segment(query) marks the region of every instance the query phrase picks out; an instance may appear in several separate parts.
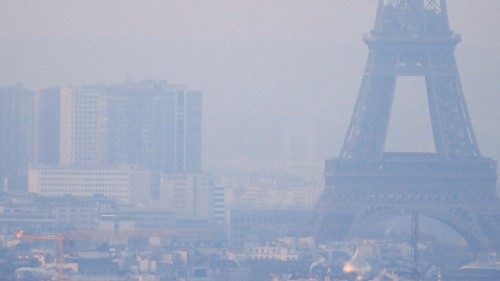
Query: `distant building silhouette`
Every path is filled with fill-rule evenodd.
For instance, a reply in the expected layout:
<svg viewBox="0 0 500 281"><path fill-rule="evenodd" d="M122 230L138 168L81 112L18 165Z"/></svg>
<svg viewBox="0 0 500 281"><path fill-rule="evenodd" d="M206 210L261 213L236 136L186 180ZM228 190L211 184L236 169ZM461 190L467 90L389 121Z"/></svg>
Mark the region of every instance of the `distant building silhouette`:
<svg viewBox="0 0 500 281"><path fill-rule="evenodd" d="M196 218L211 219L215 217L215 210L224 212L224 205L216 205L216 199L220 200L224 195L223 191L216 194L214 185L210 181L208 175L180 174L171 174L162 176L160 186L160 201L162 205L173 209L175 215L185 218ZM218 218L223 220L224 216Z"/></svg>
<svg viewBox="0 0 500 281"><path fill-rule="evenodd" d="M61 89L60 96L60 164L64 166L96 166L108 164L108 129L107 108L108 102L105 91L97 87L83 87L81 88L67 88Z"/></svg>
<svg viewBox="0 0 500 281"><path fill-rule="evenodd" d="M185 86L168 84L163 81L148 81L109 86L101 85L76 88L60 89L60 166L113 166L123 164L134 164L155 172L174 173L196 173L201 171L201 117L202 97L201 92L187 90ZM40 118L42 121L39 127L47 127L48 119L57 119L49 114ZM45 97L40 106L43 110L43 102L49 103L49 97ZM49 160L40 162L52 164ZM48 134L47 130L42 130Z"/></svg>
<svg viewBox="0 0 500 281"><path fill-rule="evenodd" d="M70 170L74 173L103 170L114 171L126 166L155 175L184 173L193 175L201 173L201 148L202 96L201 92L188 90L184 85L168 84L164 81L147 80L140 83L129 83L117 85L95 85L65 88L50 88L32 92L19 85L0 88L0 172L1 188L6 189L12 186L24 189L28 186L28 171L30 164L32 171L54 172L53 179L63 179L60 169ZM87 191L63 189L51 185L51 180L41 183L50 196L69 194L80 195ZM154 197L155 188L151 187L145 193ZM110 197L126 201L129 199L114 195ZM107 190L96 193L105 194ZM30 179L31 184L37 179ZM66 185L60 181L59 185Z"/></svg>
<svg viewBox="0 0 500 281"><path fill-rule="evenodd" d="M202 97L201 92L187 90L185 86L168 84L163 81L152 81L148 80L140 83L131 83L109 87L110 99L108 112L110 132L110 159L115 163L134 163L151 170L167 173L196 173L201 171L201 133L202 111Z"/></svg>
<svg viewBox="0 0 500 281"><path fill-rule="evenodd" d="M60 113L60 97L59 99L60 92L59 88L49 88L49 89L36 90L34 97L34 116L33 139L33 154L32 163L55 165L59 165L59 161Z"/></svg>
<svg viewBox="0 0 500 281"><path fill-rule="evenodd" d="M3 188L19 188L24 186L25 182L28 164L32 151L31 147L32 135L33 92L26 89L19 85L3 87L0 88L0 182Z"/></svg>
<svg viewBox="0 0 500 281"><path fill-rule="evenodd" d="M146 121L143 128L144 139L143 154L143 164L153 170L159 170L167 173L190 172L201 172L201 112L202 100L201 93L186 90L185 86L177 85L158 84L154 86L150 85L154 90L146 97L146 105L144 109L146 118Z"/></svg>

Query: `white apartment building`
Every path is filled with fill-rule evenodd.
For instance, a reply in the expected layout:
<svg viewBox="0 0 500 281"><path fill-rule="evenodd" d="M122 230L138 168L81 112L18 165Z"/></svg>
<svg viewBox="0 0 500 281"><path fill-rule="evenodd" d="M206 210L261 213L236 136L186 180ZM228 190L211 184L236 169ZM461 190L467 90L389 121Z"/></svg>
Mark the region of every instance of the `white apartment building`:
<svg viewBox="0 0 500 281"><path fill-rule="evenodd" d="M98 195L120 202L147 202L150 200L151 184L151 174L147 171L136 170L132 168L110 169L91 169L60 167L50 168L30 168L28 174L28 186L29 192L44 196L57 197L65 195L72 195L78 197L90 197Z"/></svg>
<svg viewBox="0 0 500 281"><path fill-rule="evenodd" d="M107 96L98 88L91 87L87 88L62 88L60 91L60 165L67 166L78 166L101 165L107 161L108 136L107 115Z"/></svg>

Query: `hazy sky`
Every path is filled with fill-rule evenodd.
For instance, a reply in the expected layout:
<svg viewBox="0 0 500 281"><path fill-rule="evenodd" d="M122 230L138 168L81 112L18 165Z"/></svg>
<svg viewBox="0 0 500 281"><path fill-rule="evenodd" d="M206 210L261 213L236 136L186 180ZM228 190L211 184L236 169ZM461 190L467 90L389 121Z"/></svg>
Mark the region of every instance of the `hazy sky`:
<svg viewBox="0 0 500 281"><path fill-rule="evenodd" d="M0 85L21 82L29 87L64 86L99 82L112 83L124 81L127 72L135 80L150 78L164 79L173 83L182 83L204 92L204 158L210 160L249 158L281 158L281 146L285 130L312 132L315 138L317 159L336 155L341 145L360 83L367 51L361 40L362 35L373 27L377 0L294 1L290 0L188 1L132 1L128 0L106 1L43 1L0 0ZM463 39L456 52L467 102L483 154L500 158L500 0L448 0L451 28L462 35ZM407 146L420 147L427 144L392 132L390 143L395 148ZM413 100L413 91L419 92L409 83L402 98L395 100L400 104ZM407 110L417 114L421 109ZM418 121L415 125L419 129L422 122ZM425 100L414 104L425 105ZM413 134L419 136L421 129Z"/></svg>

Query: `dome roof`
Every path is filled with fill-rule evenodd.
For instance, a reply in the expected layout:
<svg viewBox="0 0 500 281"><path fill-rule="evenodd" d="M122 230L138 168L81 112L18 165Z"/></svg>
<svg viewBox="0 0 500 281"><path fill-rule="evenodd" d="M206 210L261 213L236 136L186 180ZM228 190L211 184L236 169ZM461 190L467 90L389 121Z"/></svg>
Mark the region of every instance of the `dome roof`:
<svg viewBox="0 0 500 281"><path fill-rule="evenodd" d="M357 249L353 257L348 261L344 264L343 269L344 273L358 273L369 272L372 270L371 266L363 257L359 255L359 254Z"/></svg>

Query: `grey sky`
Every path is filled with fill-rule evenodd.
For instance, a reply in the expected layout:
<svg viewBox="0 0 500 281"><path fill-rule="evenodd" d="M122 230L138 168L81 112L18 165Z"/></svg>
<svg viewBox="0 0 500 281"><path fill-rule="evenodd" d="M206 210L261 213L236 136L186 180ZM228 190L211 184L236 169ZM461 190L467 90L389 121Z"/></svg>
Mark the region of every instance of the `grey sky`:
<svg viewBox="0 0 500 281"><path fill-rule="evenodd" d="M292 1L288 0L216 1L132 1L128 0L106 1L19 1L1 0L0 5L0 84L21 82L30 87L61 86L100 82L110 83L123 81L127 72L135 79L158 78L204 90L205 114L205 158L216 160L230 158L279 157L284 127L312 128L316 134L318 159L337 154L348 123L361 78L367 51L361 40L362 35L373 27L377 0ZM463 43L457 48L457 58L461 71L464 90L483 154L500 158L500 84L497 79L500 75L500 0L448 0L451 28L462 35Z"/></svg>

